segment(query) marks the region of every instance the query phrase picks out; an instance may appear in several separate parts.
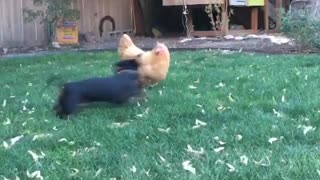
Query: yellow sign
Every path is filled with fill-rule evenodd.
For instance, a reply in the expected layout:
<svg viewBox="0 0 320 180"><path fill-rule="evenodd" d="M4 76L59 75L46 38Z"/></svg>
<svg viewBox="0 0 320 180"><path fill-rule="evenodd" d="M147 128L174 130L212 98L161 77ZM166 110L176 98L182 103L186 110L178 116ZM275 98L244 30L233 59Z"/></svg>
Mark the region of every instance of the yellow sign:
<svg viewBox="0 0 320 180"><path fill-rule="evenodd" d="M78 44L79 40L78 41L78 36L79 32L78 27L75 21L59 20L57 24L56 31L56 39L59 44Z"/></svg>
<svg viewBox="0 0 320 180"><path fill-rule="evenodd" d="M264 0L247 0L247 6L264 6Z"/></svg>

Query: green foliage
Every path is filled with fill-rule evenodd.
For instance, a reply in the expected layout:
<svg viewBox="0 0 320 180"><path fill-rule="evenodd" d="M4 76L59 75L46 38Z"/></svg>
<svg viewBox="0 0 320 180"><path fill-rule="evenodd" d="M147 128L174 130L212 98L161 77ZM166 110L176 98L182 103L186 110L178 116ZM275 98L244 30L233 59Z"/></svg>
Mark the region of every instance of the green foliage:
<svg viewBox="0 0 320 180"><path fill-rule="evenodd" d="M51 108L58 95L60 82L67 82L97 76L105 77L112 74L111 67L118 57L117 53L66 53L58 55L37 56L0 60L1 89L0 94L0 178L17 179L16 176L23 180L28 179L26 171L31 173L39 170L44 179L142 179L163 180L161 179L202 180L222 179L233 180L264 179L269 180L305 179L314 180L319 179L320 163L320 112L320 73L320 55L274 55L243 53L225 54L214 52L196 51L194 52L172 52L172 62L167 79L156 86L147 90L148 101L135 105L116 107L103 104L81 108L78 114L66 121L55 118ZM3 142L10 144L10 139L22 134L25 136L9 149L4 149ZM196 171L195 175L183 169L182 163L188 159ZM36 162L28 152L29 150L40 156L42 152L46 155ZM196 118L207 124L194 129ZM203 149L203 153L187 152L188 143L196 151ZM273 137L278 139L271 144L267 141ZM35 135L46 135L50 135L34 139ZM244 164L243 157L248 157L248 163ZM220 147L225 147L219 152L214 151ZM229 165L236 167L233 173ZM304 134L306 127L311 131ZM198 88L188 88L192 85Z"/></svg>
<svg viewBox="0 0 320 180"><path fill-rule="evenodd" d="M33 2L34 8L32 9L27 8L23 9L23 13L25 22L31 22L38 18L42 19L41 20L41 23L45 23L46 25L45 27L48 31L49 37L51 37L52 39L53 34L54 34L52 30L58 19L59 18L72 20L76 20L80 18L80 14L79 10L73 9L71 8L71 4L73 0L33 0ZM44 6L44 10L39 10L39 9L43 8Z"/></svg>
<svg viewBox="0 0 320 180"><path fill-rule="evenodd" d="M315 18L311 17L309 12L304 10L299 10L299 11L289 14L291 13L284 14L286 13L282 12L282 23L281 30L289 36L294 38L300 42L306 45L320 48L320 20Z"/></svg>

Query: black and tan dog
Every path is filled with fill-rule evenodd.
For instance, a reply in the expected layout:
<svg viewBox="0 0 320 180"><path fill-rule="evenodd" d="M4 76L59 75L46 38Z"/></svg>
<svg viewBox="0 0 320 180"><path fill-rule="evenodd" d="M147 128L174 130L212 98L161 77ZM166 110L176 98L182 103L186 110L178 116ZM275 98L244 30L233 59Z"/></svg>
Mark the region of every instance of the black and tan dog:
<svg viewBox="0 0 320 180"><path fill-rule="evenodd" d="M100 77L74 82L65 83L60 93L57 104L54 108L56 115L60 118L65 118L74 113L80 104L86 104L92 102L107 102L115 104L123 104L129 102L130 98L137 97L143 95L143 90L142 85L140 81L138 72L131 70L124 70L117 73L110 77L100 78Z"/></svg>

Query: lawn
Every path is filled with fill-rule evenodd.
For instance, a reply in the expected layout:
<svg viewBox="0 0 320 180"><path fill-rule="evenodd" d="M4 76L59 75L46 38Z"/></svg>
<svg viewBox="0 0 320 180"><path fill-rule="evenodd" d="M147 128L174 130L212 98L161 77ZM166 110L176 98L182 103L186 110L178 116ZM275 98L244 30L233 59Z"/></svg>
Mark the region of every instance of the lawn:
<svg viewBox="0 0 320 180"><path fill-rule="evenodd" d="M111 66L117 59L117 53L69 53L58 55L18 58L0 60L1 89L0 94L0 177L25 179L32 176L45 179L209 179L320 179L320 173L320 57L316 55L272 55L245 53L227 53L207 51L175 52L171 56L172 61L168 78L157 86L147 90L148 100L136 105L120 107L113 107L109 105L96 105L82 110L68 121L57 119L51 110L58 93L58 87L65 81L78 80L94 76L106 76L112 73Z"/></svg>

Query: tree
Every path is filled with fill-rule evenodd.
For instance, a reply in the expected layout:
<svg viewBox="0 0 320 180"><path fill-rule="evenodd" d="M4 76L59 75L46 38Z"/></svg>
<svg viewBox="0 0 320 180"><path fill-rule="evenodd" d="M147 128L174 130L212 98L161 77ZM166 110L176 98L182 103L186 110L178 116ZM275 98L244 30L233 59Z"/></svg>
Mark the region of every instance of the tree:
<svg viewBox="0 0 320 180"><path fill-rule="evenodd" d="M23 9L24 18L25 22L31 22L38 18L42 19L41 20L40 24L44 23L47 24L43 27L48 31L49 41L51 41L54 36L54 32L53 30L59 18L71 20L77 20L80 18L80 14L79 10L76 10L71 8L71 4L73 0L33 0L33 3L34 7L44 7L43 10L36 10L27 8Z"/></svg>

